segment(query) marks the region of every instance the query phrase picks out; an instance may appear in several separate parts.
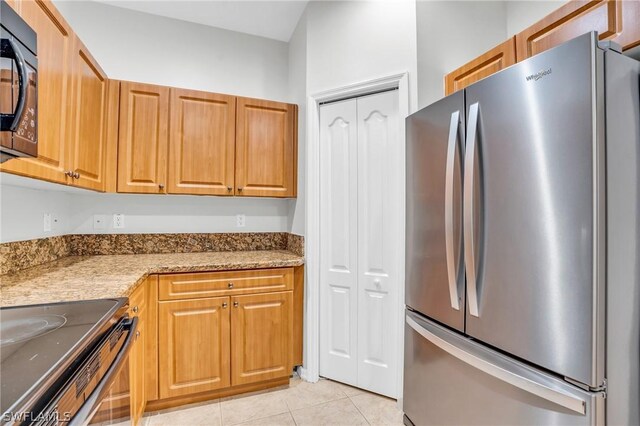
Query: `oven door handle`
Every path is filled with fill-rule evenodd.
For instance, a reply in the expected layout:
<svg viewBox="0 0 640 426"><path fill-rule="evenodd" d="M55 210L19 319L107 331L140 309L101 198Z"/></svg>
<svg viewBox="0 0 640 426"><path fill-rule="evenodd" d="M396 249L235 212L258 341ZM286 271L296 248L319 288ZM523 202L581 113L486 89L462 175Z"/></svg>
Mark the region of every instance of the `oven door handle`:
<svg viewBox="0 0 640 426"><path fill-rule="evenodd" d="M119 352L113 362L100 382L82 406L68 424L70 426L87 425L99 407L110 388L113 381L119 372L125 360L128 356L132 345L135 339L136 330L139 317L135 317L124 324L125 329L128 329L128 334Z"/></svg>
<svg viewBox="0 0 640 426"><path fill-rule="evenodd" d="M18 73L19 95L15 110L12 114L1 114L1 130L15 132L18 128L25 109L26 103L28 79L28 73L25 59L20 49L15 41L10 38L2 38L0 44L1 57L11 59L16 63Z"/></svg>

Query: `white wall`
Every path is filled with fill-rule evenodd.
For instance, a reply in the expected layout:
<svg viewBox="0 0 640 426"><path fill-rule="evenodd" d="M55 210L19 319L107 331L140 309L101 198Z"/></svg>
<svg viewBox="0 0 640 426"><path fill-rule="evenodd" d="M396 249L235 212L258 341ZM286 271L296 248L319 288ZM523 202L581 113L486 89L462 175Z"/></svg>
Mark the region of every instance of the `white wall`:
<svg viewBox="0 0 640 426"><path fill-rule="evenodd" d="M417 25L417 54L419 85L419 108L429 105L444 96L444 75L507 39L506 20L506 2L500 1L434 1L418 0L416 7Z"/></svg>
<svg viewBox="0 0 640 426"><path fill-rule="evenodd" d="M522 0L520 1L506 1L506 14L507 36L510 37L520 32L530 26L561 6L567 1Z"/></svg>
<svg viewBox="0 0 640 426"><path fill-rule="evenodd" d="M56 6L86 45L110 78L143 82L283 101L288 101L288 45L284 42L153 15L85 0L55 0Z"/></svg>
<svg viewBox="0 0 640 426"><path fill-rule="evenodd" d="M307 93L312 94L354 83L409 71L410 100L412 112L417 105L416 21L416 7L413 1L319 1L309 3L306 11L307 17Z"/></svg>
<svg viewBox="0 0 640 426"><path fill-rule="evenodd" d="M286 232L290 230L289 217L289 200L278 199L206 197L169 195L104 194L4 174L0 174L0 243L48 237L67 234L118 233L186 233L245 232ZM114 229L112 225L112 214L125 214L125 229ZM93 229L93 215L106 215L106 229ZM43 232L43 216L49 212L54 220L50 232ZM236 217L239 213L246 216L245 227L236 227Z"/></svg>
<svg viewBox="0 0 640 426"><path fill-rule="evenodd" d="M306 119L307 112L306 108L307 58L307 16L304 12L289 42L289 94L291 101L299 105L298 126L298 196L296 200L291 200L289 221L291 232L300 235L305 235L306 213Z"/></svg>
<svg viewBox="0 0 640 426"><path fill-rule="evenodd" d="M46 189L35 189L3 184L0 187L0 243L48 237L67 234L71 227L69 219L71 213L70 194ZM52 231L44 232L43 221L45 212L52 215ZM0 174L0 181L4 180L4 174Z"/></svg>
<svg viewBox="0 0 640 426"><path fill-rule="evenodd" d="M70 199L73 206L70 216L70 232L80 234L103 233L186 233L241 232L269 232L288 231L288 200L277 199L233 198L202 196L112 194L93 194L85 195L73 194ZM103 230L93 228L93 216L97 215L107 215L108 228ZM112 214L125 214L125 229L112 229ZM244 214L246 218L246 226L241 228L236 226L236 214Z"/></svg>

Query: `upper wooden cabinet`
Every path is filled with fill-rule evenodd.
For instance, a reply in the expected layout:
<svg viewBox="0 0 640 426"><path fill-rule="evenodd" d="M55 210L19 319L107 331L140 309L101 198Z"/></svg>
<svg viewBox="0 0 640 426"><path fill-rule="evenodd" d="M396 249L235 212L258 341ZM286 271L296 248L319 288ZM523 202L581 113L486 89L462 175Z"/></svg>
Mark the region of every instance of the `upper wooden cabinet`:
<svg viewBox="0 0 640 426"><path fill-rule="evenodd" d="M510 39L445 76L445 95L450 94L480 79L488 76L511 64L524 60L536 54L591 31L597 31L600 40L613 40L626 50L640 45L640 1L634 0L572 0L547 16Z"/></svg>
<svg viewBox="0 0 640 426"><path fill-rule="evenodd" d="M236 171L235 175L236 195L247 196L292 197L296 196L297 149L296 139L297 125L297 106L283 103L245 98L238 98L237 102L236 131Z"/></svg>
<svg viewBox="0 0 640 426"><path fill-rule="evenodd" d="M516 45L515 38L511 38L470 62L455 70L445 76L445 94L448 95L509 66L516 62Z"/></svg>
<svg viewBox="0 0 640 426"><path fill-rule="evenodd" d="M21 17L37 32L38 42L38 159L14 159L1 164L0 170L22 175L59 183L69 183L73 180L64 173L69 171L67 150L68 146L70 108L72 108L72 83L74 35L70 27L53 5L50 0L19 1L19 10Z"/></svg>
<svg viewBox="0 0 640 426"><path fill-rule="evenodd" d="M167 165L168 130L169 96L169 88L165 87L139 83L121 82L120 87L120 104L118 150L118 169L117 188L118 192L145 193L165 193Z"/></svg>
<svg viewBox="0 0 640 426"><path fill-rule="evenodd" d="M295 197L297 164L297 109L296 105L190 90L170 88L137 83L121 82L119 110L118 165L117 192L280 197Z"/></svg>
<svg viewBox="0 0 640 426"><path fill-rule="evenodd" d="M107 76L80 40L76 37L73 52L73 100L71 104L71 110L68 158L67 163L74 174L75 185L94 190L104 191L105 187L106 114L107 106Z"/></svg>
<svg viewBox="0 0 640 426"><path fill-rule="evenodd" d="M110 80L86 47L74 33L50 0L7 0L10 4L38 34L38 159L12 159L0 165L0 170L38 179L101 191L128 193L260 196L271 197L295 197L297 180L297 105L139 83ZM7 73L0 75L0 84L9 85ZM0 143L7 145L7 139L3 137Z"/></svg>
<svg viewBox="0 0 640 426"><path fill-rule="evenodd" d="M517 51L517 59L520 61L590 31L597 31L601 40L612 40L621 44L624 50L640 44L640 2L636 1L616 0L593 0L589 1L575 0L567 3L538 22L516 35Z"/></svg>
<svg viewBox="0 0 640 426"><path fill-rule="evenodd" d="M175 194L228 195L234 195L235 126L236 99L232 96L182 89L171 89L169 159L167 192Z"/></svg>

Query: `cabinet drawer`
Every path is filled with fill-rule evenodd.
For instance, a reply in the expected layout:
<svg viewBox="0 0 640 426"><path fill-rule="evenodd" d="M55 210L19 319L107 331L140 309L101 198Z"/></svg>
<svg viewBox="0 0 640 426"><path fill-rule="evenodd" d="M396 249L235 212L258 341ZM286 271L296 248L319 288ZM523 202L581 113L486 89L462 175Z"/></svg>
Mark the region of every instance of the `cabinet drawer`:
<svg viewBox="0 0 640 426"><path fill-rule="evenodd" d="M276 268L270 269L198 273L186 274L175 274L161 275L159 281L159 300L188 299L254 293L285 291L293 289L293 268Z"/></svg>

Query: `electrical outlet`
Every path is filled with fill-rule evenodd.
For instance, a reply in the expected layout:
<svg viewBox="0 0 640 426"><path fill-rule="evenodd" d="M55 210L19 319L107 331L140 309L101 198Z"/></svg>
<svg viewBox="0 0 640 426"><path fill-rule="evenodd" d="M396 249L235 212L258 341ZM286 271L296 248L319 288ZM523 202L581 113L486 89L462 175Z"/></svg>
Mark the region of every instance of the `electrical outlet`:
<svg viewBox="0 0 640 426"><path fill-rule="evenodd" d="M96 229L106 229L107 225L107 216L105 215L94 215L93 218L93 228Z"/></svg>
<svg viewBox="0 0 640 426"><path fill-rule="evenodd" d="M113 217L113 228L124 228L125 226L125 219L124 214L114 214Z"/></svg>
<svg viewBox="0 0 640 426"><path fill-rule="evenodd" d="M50 232L52 229L52 218L50 213L44 213L43 220L43 231L46 232Z"/></svg>
<svg viewBox="0 0 640 426"><path fill-rule="evenodd" d="M236 226L239 227L245 227L246 219L245 215L243 214L240 214L236 215Z"/></svg>

